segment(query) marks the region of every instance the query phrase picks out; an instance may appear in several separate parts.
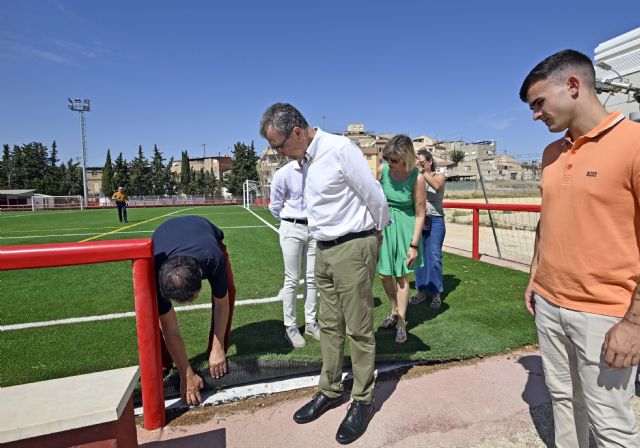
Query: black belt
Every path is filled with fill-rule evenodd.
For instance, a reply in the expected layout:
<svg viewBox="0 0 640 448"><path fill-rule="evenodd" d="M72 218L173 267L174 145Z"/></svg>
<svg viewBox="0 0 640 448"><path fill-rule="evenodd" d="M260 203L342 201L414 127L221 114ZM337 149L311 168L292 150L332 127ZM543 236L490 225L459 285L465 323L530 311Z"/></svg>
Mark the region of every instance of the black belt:
<svg viewBox="0 0 640 448"><path fill-rule="evenodd" d="M329 248L343 243L351 240L365 237L375 233L375 229L370 229L364 231L349 233L339 237L333 240L327 241L317 241L317 246L323 249Z"/></svg>
<svg viewBox="0 0 640 448"><path fill-rule="evenodd" d="M282 220L296 224L296 223L300 224L307 225L308 223L307 219L288 218L281 218Z"/></svg>

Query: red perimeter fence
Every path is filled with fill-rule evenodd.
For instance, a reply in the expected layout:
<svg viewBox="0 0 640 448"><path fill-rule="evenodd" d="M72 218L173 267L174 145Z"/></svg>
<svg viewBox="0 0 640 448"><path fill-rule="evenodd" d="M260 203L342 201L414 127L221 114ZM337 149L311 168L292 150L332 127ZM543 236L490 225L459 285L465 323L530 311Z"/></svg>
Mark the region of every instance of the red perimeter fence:
<svg viewBox="0 0 640 448"><path fill-rule="evenodd" d="M154 270L151 243L151 239L131 239L106 241L14 246L0 246L0 270L13 270L77 265L132 260L133 282L139 357L141 375L144 421L145 429L155 429L163 427L165 423L164 396L160 349L160 339ZM540 205L462 203L454 202L443 202L444 208L473 209L472 242L472 258L479 260L479 210L492 210L534 212L540 212Z"/></svg>
<svg viewBox="0 0 640 448"><path fill-rule="evenodd" d="M0 246L0 270L9 270L54 267L132 260L132 267L138 348L141 376L144 422L145 429L155 429L163 427L165 423L164 394L161 362L159 325L151 239L122 240L15 246Z"/></svg>
<svg viewBox="0 0 640 448"><path fill-rule="evenodd" d="M473 211L472 220L472 258L478 261L480 257L479 248L480 209L481 210L514 211L527 212L540 212L541 206L539 205L513 204L490 204L474 203L448 202L444 201L443 204L443 208L464 209L470 209Z"/></svg>

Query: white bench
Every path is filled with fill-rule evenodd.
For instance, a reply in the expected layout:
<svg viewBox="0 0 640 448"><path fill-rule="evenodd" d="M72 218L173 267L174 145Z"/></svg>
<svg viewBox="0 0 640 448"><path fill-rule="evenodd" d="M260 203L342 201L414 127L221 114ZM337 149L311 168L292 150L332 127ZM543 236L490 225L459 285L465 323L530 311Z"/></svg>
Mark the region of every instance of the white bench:
<svg viewBox="0 0 640 448"><path fill-rule="evenodd" d="M41 447L81 447L87 445L93 448L102 447L137 447L137 437L133 412L132 392L139 377L139 368L135 366L124 368L63 378L9 387L0 389L0 443L5 448Z"/></svg>

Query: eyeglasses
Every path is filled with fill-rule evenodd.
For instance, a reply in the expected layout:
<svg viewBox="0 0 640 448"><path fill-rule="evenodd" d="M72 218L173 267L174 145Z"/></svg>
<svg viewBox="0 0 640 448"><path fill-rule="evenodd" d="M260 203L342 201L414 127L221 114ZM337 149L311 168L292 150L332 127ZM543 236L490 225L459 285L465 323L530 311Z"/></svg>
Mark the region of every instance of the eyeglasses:
<svg viewBox="0 0 640 448"><path fill-rule="evenodd" d="M286 137L281 144L280 144L276 146L272 146L272 149L275 151L281 151L283 147L292 134L294 129L293 127L289 133L288 133Z"/></svg>

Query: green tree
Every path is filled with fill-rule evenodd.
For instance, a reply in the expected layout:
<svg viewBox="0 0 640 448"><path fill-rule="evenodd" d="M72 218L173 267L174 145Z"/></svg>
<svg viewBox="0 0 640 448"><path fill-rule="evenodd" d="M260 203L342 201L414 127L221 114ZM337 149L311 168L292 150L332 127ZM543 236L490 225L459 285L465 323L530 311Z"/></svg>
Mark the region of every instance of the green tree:
<svg viewBox="0 0 640 448"><path fill-rule="evenodd" d="M31 142L31 143L23 145L21 149L22 155L22 163L24 176L23 183L24 188L34 189L43 194L43 182L46 172L48 160L48 149L39 142Z"/></svg>
<svg viewBox="0 0 640 448"><path fill-rule="evenodd" d="M210 196L218 198L222 196L220 187L220 183L212 172L205 172L205 193Z"/></svg>
<svg viewBox="0 0 640 448"><path fill-rule="evenodd" d="M82 171L79 162L73 163L73 159L69 159L66 164L66 166L64 169L63 192L64 195L83 195L82 175Z"/></svg>
<svg viewBox="0 0 640 448"><path fill-rule="evenodd" d="M191 181L191 172L188 153L186 150L182 151L181 158L180 181L180 191L184 194L189 194Z"/></svg>
<svg viewBox="0 0 640 448"><path fill-rule="evenodd" d="M206 175L202 167L198 172L194 173L193 180L192 194L202 195L207 193Z"/></svg>
<svg viewBox="0 0 640 448"><path fill-rule="evenodd" d="M21 147L14 144L11 156L12 161L11 165L11 169L9 175L9 188L15 189L26 188L26 168L24 162L24 155Z"/></svg>
<svg viewBox="0 0 640 448"><path fill-rule="evenodd" d="M46 163L45 174L42 184L42 193L53 195L62 195L62 177L60 174L60 170L58 166L59 161L56 141L54 140L52 143L50 152Z"/></svg>
<svg viewBox="0 0 640 448"><path fill-rule="evenodd" d="M123 187L128 193L129 189L129 180L128 165L121 151L115 161L114 167L113 180L113 185L114 189L119 187Z"/></svg>
<svg viewBox="0 0 640 448"><path fill-rule="evenodd" d="M455 149L450 153L451 159L452 161L457 164L463 161L465 157L465 152L461 150Z"/></svg>
<svg viewBox="0 0 640 448"><path fill-rule="evenodd" d="M137 157L129 164L129 179L130 183L129 187L132 194L139 196L141 196L149 194L150 188L150 177L151 169L148 161L144 155L143 150L141 145L139 145Z"/></svg>
<svg viewBox="0 0 640 448"><path fill-rule="evenodd" d="M8 187L9 183L9 174L11 173L12 165L12 160L11 156L10 147L8 144L4 144L3 147L2 159L0 161L0 186Z"/></svg>
<svg viewBox="0 0 640 448"><path fill-rule="evenodd" d="M162 153L158 150L157 145L154 145L153 155L150 167L150 194L155 195L166 195L170 189L170 170L167 170L164 164L164 159Z"/></svg>
<svg viewBox="0 0 640 448"><path fill-rule="evenodd" d="M234 196L238 197L242 196L242 189L243 183L247 180L258 180L257 166L256 165L258 159L253 142L249 145L239 142L234 145L233 154L233 165L230 173L229 173L225 182L227 190Z"/></svg>
<svg viewBox="0 0 640 448"><path fill-rule="evenodd" d="M115 190L113 183L114 179L114 170L110 152L110 150L108 147L105 163L103 167L102 174L101 188L104 195L108 197L112 196Z"/></svg>
<svg viewBox="0 0 640 448"><path fill-rule="evenodd" d="M174 162L173 156L169 160L165 168L165 177L166 179L165 194L170 195L175 195L178 191L178 178L177 174L171 171L171 168Z"/></svg>

